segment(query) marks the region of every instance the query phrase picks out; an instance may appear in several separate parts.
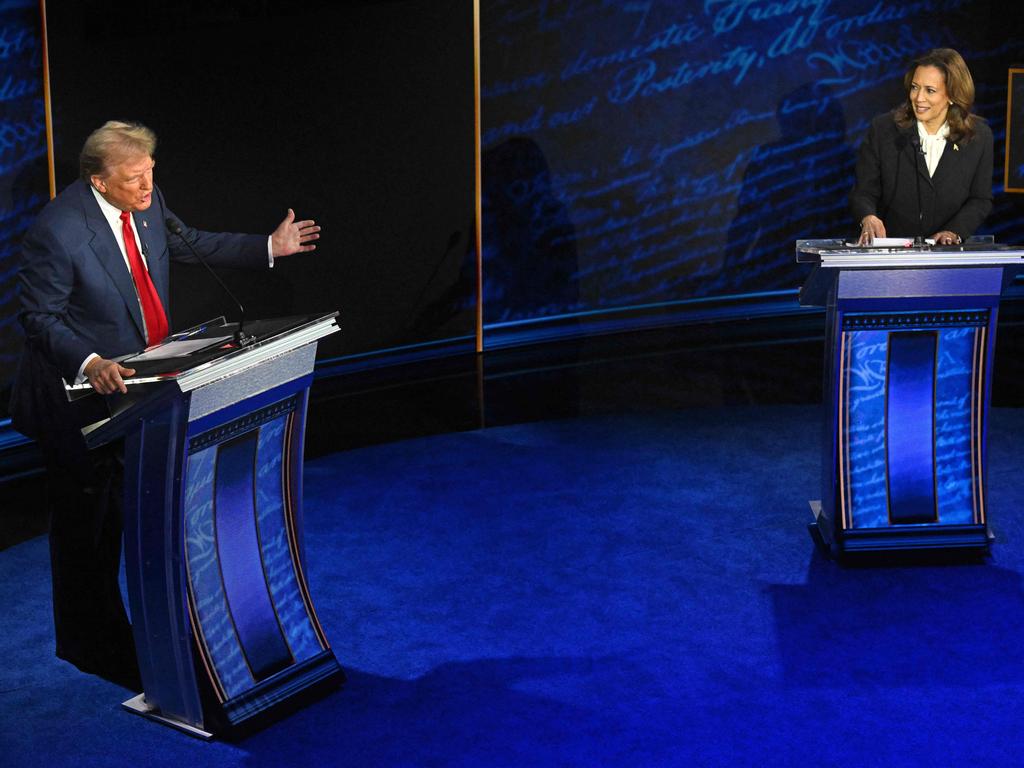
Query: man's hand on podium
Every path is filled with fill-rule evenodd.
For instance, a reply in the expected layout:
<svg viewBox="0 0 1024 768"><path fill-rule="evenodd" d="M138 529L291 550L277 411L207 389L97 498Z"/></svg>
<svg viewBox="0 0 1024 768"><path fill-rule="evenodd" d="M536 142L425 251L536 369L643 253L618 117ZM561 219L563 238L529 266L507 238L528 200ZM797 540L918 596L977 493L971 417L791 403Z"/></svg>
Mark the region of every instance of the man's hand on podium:
<svg viewBox="0 0 1024 768"><path fill-rule="evenodd" d="M315 250L316 245L311 242L319 238L320 227L312 220L295 221L295 213L290 207L285 218L271 235L272 254L275 259L297 253Z"/></svg>
<svg viewBox="0 0 1024 768"><path fill-rule="evenodd" d="M134 375L135 369L126 368L113 361L99 357L94 357L86 366L83 372L91 385L99 394L108 395L118 391L122 393L128 393L123 378Z"/></svg>

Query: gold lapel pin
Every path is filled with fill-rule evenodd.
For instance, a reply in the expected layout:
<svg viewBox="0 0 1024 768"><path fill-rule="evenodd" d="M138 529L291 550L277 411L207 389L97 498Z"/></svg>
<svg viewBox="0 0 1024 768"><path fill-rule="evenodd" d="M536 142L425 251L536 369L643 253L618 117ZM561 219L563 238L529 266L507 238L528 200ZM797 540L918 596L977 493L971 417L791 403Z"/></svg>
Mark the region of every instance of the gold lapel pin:
<svg viewBox="0 0 1024 768"><path fill-rule="evenodd" d="M959 151L959 148L958 144L954 143L953 147L954 151Z"/></svg>

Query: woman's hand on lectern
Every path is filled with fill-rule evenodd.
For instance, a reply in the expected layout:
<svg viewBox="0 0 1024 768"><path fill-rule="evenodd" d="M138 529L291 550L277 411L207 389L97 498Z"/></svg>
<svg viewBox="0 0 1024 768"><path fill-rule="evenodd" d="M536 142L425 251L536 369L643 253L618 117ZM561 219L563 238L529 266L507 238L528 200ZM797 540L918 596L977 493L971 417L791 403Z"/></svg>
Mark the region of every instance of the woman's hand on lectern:
<svg viewBox="0 0 1024 768"><path fill-rule="evenodd" d="M866 215L861 222L861 230L857 245L871 246L875 238L884 238L886 234L885 226L880 218L874 215Z"/></svg>
<svg viewBox="0 0 1024 768"><path fill-rule="evenodd" d="M960 236L953 232L949 231L940 231L933 235L932 238L936 244L943 245L957 245L961 244L961 240Z"/></svg>

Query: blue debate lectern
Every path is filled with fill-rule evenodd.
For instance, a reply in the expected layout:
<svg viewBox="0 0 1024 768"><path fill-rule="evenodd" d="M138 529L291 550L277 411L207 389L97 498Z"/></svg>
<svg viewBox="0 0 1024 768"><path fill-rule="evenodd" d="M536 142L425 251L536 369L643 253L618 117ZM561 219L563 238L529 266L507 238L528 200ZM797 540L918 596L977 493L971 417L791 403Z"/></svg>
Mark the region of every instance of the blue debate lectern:
<svg viewBox="0 0 1024 768"><path fill-rule="evenodd" d="M960 549L987 552L993 538L988 522L986 491L986 441L999 296L1021 266L1024 250L995 244L988 238L953 247L917 246L883 248L848 247L840 240L801 240L796 243L797 261L814 265L800 293L801 305L826 306L826 351L821 500L810 502L815 518L811 533L836 556L855 552Z"/></svg>
<svg viewBox="0 0 1024 768"><path fill-rule="evenodd" d="M125 442L124 491L125 558L129 605L144 693L124 703L126 708L204 738L242 723L306 692L340 682L344 677L315 614L304 571L301 521L301 490L305 417L318 339L338 330L334 314L246 323L255 340L242 346L222 319L175 335L156 348L123 361L136 370L127 395L112 399L112 417L83 430L90 448L123 438ZM84 394L82 385L69 388L72 397Z"/></svg>

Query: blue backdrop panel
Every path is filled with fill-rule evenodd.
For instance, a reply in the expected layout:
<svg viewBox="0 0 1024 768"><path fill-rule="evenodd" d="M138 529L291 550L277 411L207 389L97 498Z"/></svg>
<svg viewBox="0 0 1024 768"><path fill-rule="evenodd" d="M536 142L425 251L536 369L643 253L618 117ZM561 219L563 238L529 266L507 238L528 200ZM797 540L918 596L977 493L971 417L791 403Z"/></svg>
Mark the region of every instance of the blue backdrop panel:
<svg viewBox="0 0 1024 768"><path fill-rule="evenodd" d="M16 321L17 310L15 284L20 239L41 207L48 199L47 146L43 94L41 29L38 0L9 0L0 4L0 390L10 381L21 340Z"/></svg>
<svg viewBox="0 0 1024 768"><path fill-rule="evenodd" d="M978 83L978 112L990 122L996 137L996 192L1001 187L1007 63L1024 58L1024 39L989 29L990 3L971 0L898 4L864 0L812 0L789 3L726 0L622 2L585 0L563 3L496 0L482 4L482 139L485 344L550 336L541 326L561 323L571 333L566 317L577 317L581 326L614 315L690 311L696 300L728 296L740 313L746 303L797 287L804 273L792 260L792 243L800 237L838 236L850 230L846 197L852 185L855 153L871 118L902 101L902 74L909 60L935 46L954 46L964 54ZM999 195L985 229L1007 243L1024 239L1021 212Z"/></svg>

